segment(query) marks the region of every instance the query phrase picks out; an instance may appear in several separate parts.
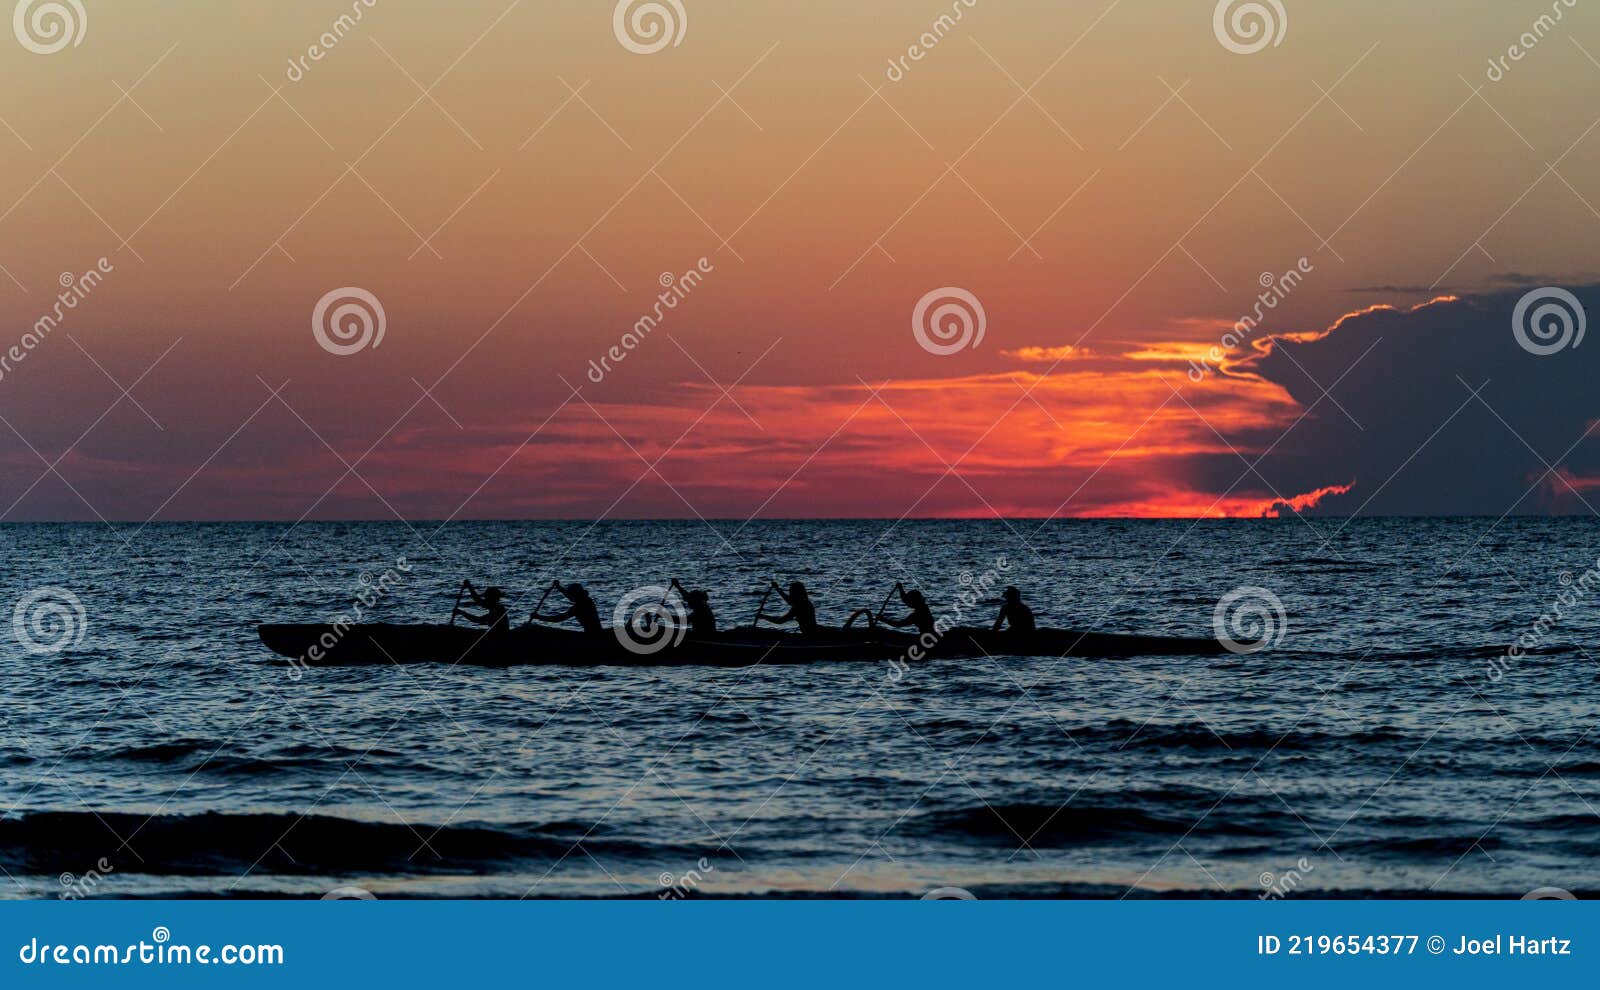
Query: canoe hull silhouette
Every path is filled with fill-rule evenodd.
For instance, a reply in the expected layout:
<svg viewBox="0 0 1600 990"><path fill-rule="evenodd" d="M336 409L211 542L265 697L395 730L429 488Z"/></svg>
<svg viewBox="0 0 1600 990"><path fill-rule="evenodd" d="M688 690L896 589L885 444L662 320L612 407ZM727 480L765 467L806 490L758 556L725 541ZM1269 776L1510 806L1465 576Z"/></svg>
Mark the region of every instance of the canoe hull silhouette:
<svg viewBox="0 0 1600 990"><path fill-rule="evenodd" d="M688 636L647 653L643 647L626 645L611 630L598 634L532 625L490 634L479 628L434 624L364 624L341 627L328 624L262 624L258 628L263 645L299 666L339 666L436 662L480 666L562 665L583 666L739 666L829 661L884 662L993 656L1068 657L1104 657L1216 655L1225 651L1215 639L1138 636L1051 629L1024 634L965 627L952 628L927 647L915 634L883 630L826 630L812 638L785 631L740 627L709 637Z"/></svg>

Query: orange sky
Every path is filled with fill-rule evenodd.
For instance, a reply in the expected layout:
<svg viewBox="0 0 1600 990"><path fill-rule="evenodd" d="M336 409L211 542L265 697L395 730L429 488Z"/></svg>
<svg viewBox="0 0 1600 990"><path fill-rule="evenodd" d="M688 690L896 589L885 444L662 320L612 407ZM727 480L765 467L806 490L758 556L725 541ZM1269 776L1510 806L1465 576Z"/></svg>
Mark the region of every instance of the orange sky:
<svg viewBox="0 0 1600 990"><path fill-rule="evenodd" d="M764 4L684 0L680 43L637 55L616 36L611 1L458 0L447 7L375 0L320 59L288 69L352 4L307 0L261 5L172 0L155 17L143 5L88 0L81 43L47 55L0 43L0 305L12 344L55 308L62 274L111 269L24 359L0 370L0 490L8 518L585 517L1262 515L1363 481L1301 453L1291 491L1248 470L1308 409L1281 386L1250 372L1192 380L1186 370L1258 303L1265 275L1301 274L1255 333L1324 331L1346 312L1473 290L1513 272L1581 276L1600 246L1600 140L1590 129L1600 77L1600 15L1580 5L1496 82L1485 71L1549 5L1499 4L1441 14L1437 4L1368 0L1331 5L1289 1L1281 44L1237 55L1214 35L1211 3L976 1L895 82L885 73L953 5L943 2ZM968 291L984 308L982 343L940 356L918 345L911 323L919 299L946 286ZM344 286L365 289L385 311L382 345L330 354L311 332L317 301ZM599 383L588 370L656 305L664 282L700 266L695 282Z"/></svg>

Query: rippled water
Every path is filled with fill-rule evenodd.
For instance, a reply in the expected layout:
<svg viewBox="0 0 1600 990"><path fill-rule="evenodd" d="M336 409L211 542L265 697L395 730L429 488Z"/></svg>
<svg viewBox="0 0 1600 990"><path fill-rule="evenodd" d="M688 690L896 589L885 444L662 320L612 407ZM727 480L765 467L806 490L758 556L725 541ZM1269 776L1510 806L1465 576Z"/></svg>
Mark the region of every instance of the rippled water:
<svg viewBox="0 0 1600 990"><path fill-rule="evenodd" d="M314 896L352 884L386 896L913 895L952 885L986 896L1242 896L1388 893L1517 896L1539 887L1600 891L1600 758L1592 732L1600 705L1600 669L1592 656L1600 614L1581 577L1600 552L1600 525L1592 520L1298 520L1238 522L858 522L684 523L281 524L0 526L0 602L46 586L70 590L83 604L83 641L56 655L28 655L8 629L0 665L0 892L22 898L76 892L92 896L232 894ZM1241 585L1270 589L1286 609L1282 644L1263 654L1191 659L994 659L924 663L900 676L882 662L726 669L468 669L433 665L315 670L296 680L255 639L254 622L327 620L351 608L363 575L399 578L372 614L386 621L442 621L461 576L506 584L523 611L551 576L585 580L602 603L673 576L710 588L725 625L746 622L768 577L806 579L827 622L879 600L895 579L923 587L939 612L965 585L1004 563L1003 580L1023 587L1044 625L1207 636L1218 599ZM1494 667L1521 633L1538 649Z"/></svg>

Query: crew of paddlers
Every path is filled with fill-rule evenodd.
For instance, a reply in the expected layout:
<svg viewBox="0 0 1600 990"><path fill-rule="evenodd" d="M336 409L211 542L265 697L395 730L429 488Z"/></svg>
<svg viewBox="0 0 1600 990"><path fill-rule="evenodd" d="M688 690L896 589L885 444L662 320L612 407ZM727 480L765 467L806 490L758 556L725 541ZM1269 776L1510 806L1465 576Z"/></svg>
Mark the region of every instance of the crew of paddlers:
<svg viewBox="0 0 1600 990"><path fill-rule="evenodd" d="M598 607L583 584L553 582L533 610L529 621L553 624L574 621L587 633L605 633ZM803 636L816 636L828 630L818 624L816 608L804 583L795 580L785 588L773 581L763 596L754 621L780 626L793 624ZM868 608L858 609L846 620L845 629L853 626L858 619L865 619L870 626L883 624L894 628L913 628L924 634L934 634L937 621L923 592L896 584L877 611ZM470 611L459 601L451 618L459 617L494 631L509 630L510 622L503 589L493 586L480 589L467 580L462 586L462 592L481 612ZM675 578L669 586L668 593L676 591L685 603L689 631L700 637L717 633L717 622L708 591L687 589ZM1001 607L991 629L997 632L1005 628L1022 634L1035 632L1035 618L1016 587L1010 586L1003 591ZM568 602L565 608L546 612L544 606L552 592L558 594ZM884 614L895 595L908 610L904 616L891 617ZM770 614L766 607L775 593L786 609L780 614Z"/></svg>

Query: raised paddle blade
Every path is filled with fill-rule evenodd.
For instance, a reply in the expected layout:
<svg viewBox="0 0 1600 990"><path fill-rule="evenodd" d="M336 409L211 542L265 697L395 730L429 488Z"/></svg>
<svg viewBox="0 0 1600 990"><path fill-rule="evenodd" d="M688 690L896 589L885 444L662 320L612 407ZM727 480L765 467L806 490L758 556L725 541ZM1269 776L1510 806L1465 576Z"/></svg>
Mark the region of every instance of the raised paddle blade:
<svg viewBox="0 0 1600 990"><path fill-rule="evenodd" d="M903 585L897 581L893 588L888 592L876 613L873 613L874 623L881 618L889 603L896 592L903 589Z"/></svg>
<svg viewBox="0 0 1600 990"><path fill-rule="evenodd" d="M551 583L545 590L538 602L534 607L525 626L532 626L536 616L541 612L543 605L552 591L559 587L559 581L553 579Z"/></svg>
<svg viewBox="0 0 1600 990"><path fill-rule="evenodd" d="M779 587L775 581L769 583L769 586L762 598L752 622L752 626L758 624L760 619L764 614L766 606L773 591Z"/></svg>
<svg viewBox="0 0 1600 990"><path fill-rule="evenodd" d="M459 585L449 622L450 625L454 625L457 617L459 616L461 607L461 599L469 584L468 580L463 580Z"/></svg>

